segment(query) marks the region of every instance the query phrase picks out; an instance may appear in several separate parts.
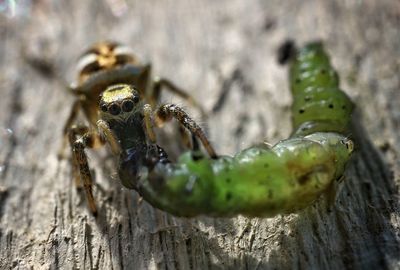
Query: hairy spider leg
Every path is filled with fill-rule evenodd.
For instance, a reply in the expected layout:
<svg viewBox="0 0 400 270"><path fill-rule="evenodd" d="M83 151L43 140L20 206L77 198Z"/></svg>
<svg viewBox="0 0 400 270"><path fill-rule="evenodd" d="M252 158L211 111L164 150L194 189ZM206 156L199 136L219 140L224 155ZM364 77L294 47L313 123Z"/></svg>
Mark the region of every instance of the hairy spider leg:
<svg viewBox="0 0 400 270"><path fill-rule="evenodd" d="M92 131L86 126L74 126L69 129L68 135L72 151L72 167L73 173L75 180L76 185L78 188L83 186L86 196L89 207L91 212L95 215L97 214L97 209L96 207L92 189L93 183L92 177L88 163L87 155L85 152L85 148L93 148L99 145L104 145L105 140L101 138L97 132Z"/></svg>
<svg viewBox="0 0 400 270"><path fill-rule="evenodd" d="M164 104L157 109L154 113L154 121L157 127L161 127L165 122L169 121L173 118L175 119L182 125L186 128L199 139L208 153L211 158L215 159L218 157L214 149L206 136L201 128L183 109L176 105L172 104Z"/></svg>

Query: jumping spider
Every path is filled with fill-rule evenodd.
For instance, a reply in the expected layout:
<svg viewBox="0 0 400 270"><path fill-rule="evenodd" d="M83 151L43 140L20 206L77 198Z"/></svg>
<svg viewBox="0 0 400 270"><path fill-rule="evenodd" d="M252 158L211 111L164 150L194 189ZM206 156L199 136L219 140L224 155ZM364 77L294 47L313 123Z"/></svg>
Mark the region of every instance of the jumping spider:
<svg viewBox="0 0 400 270"><path fill-rule="evenodd" d="M212 159L217 156L213 148L202 130L182 109L175 105L165 104L153 110L159 100L161 90L166 89L179 96L203 112L201 108L191 96L168 80L163 78L152 77L150 64L142 65L128 48L113 42L101 42L94 45L82 55L78 64L79 72L77 86L71 86L70 91L77 96L63 130L64 137L63 145L58 156L63 157L63 152L68 140L72 151L72 161L74 178L78 187L83 185L91 212L96 215L97 211L92 191L92 178L89 168L85 148L95 148L103 145L108 141L114 154L118 155L121 150L121 142L116 141L114 132L121 132L119 124L115 119L128 117L133 114L138 115L148 140L153 143L157 142L152 126L161 127L163 123L174 118L192 134L193 139L198 138ZM78 112L82 110L88 122L87 125L79 125L75 124ZM124 88L127 92L122 100L119 94ZM114 116L107 119L107 115Z"/></svg>

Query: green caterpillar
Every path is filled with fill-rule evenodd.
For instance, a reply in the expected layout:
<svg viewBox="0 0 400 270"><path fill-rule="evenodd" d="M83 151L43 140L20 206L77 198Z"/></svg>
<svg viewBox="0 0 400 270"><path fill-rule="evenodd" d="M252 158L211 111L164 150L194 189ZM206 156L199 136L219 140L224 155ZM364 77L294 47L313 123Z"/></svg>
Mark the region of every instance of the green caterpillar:
<svg viewBox="0 0 400 270"><path fill-rule="evenodd" d="M182 155L176 163L169 162L166 152L148 134L152 134L151 125L145 113L148 108L140 99L139 93L130 85L115 85L106 89L100 99L100 120L106 133L106 138L114 147L114 152L119 154L119 176L123 185L136 190L145 200L154 206L177 216L188 216L205 215L217 217L239 215L252 216L271 216L281 213L288 213L307 207L322 194L329 191L335 181L342 177L347 163L353 151L353 143L345 135L351 116L353 102L338 88L339 82L337 74L330 65L329 58L320 43L312 43L297 51L292 60L290 72L291 89L294 100L292 108L294 133L291 137L278 143L270 149L265 143L243 150L232 157L222 156L215 158L207 158L198 151L193 151ZM175 117L194 133L202 135L188 116L176 105L165 105L156 111L156 120L164 120ZM115 108L128 102L133 105L128 110Z"/></svg>
<svg viewBox="0 0 400 270"><path fill-rule="evenodd" d="M329 57L324 51L322 43L312 43L297 52L290 69L290 84L294 102L292 106L293 124L293 128L298 135L319 131L325 132L330 131L345 134L349 127L350 119L353 108L353 104L349 98L343 91L339 89L339 78L337 73L332 67L330 63Z"/></svg>

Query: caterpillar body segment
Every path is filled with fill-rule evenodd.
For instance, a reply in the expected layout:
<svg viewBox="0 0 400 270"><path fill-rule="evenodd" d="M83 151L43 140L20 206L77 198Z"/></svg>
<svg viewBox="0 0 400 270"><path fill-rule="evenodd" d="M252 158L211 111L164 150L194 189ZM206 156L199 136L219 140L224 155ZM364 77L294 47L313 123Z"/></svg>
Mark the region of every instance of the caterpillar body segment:
<svg viewBox="0 0 400 270"><path fill-rule="evenodd" d="M329 56L325 52L321 43L317 42L306 45L304 48L299 50L291 62L290 73L291 90L293 97L292 113L293 129L295 133L299 133L303 135L318 131L330 131L345 134L349 125L353 108L353 103L349 98L339 87L339 78L336 72L330 64ZM311 129L307 131L311 127Z"/></svg>

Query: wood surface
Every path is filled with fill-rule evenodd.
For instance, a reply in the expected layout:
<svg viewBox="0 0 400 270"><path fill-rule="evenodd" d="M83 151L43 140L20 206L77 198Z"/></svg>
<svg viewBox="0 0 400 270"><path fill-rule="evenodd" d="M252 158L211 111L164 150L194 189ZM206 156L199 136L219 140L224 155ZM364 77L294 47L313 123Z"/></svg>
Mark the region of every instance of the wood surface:
<svg viewBox="0 0 400 270"><path fill-rule="evenodd" d="M152 0L132 1L26 0L1 2L0 13L0 269L400 269L400 221L399 192L400 160L400 2L396 0L369 1L351 0L268 1L256 0ZM290 134L290 96L287 79L287 68L277 65L276 50L288 37L298 44L317 39L323 40L341 77L341 85L357 104L353 135L357 149L346 175L346 180L334 206L329 212L323 198L314 205L298 213L269 219L239 217L226 219L200 217L191 219L177 218L152 208L133 191L123 188L115 175L115 164L107 148L89 152L91 166L96 172L95 196L101 212L96 220L89 212L84 197L76 189L72 180L69 160L57 160L63 125L74 99L65 89L65 84L74 81L76 60L86 47L99 40L116 40L131 46L143 60L153 63L155 74L169 78L192 94L209 113L209 120L202 122L219 153L231 154L262 139L274 143ZM190 107L177 97L165 94L162 100Z"/></svg>

